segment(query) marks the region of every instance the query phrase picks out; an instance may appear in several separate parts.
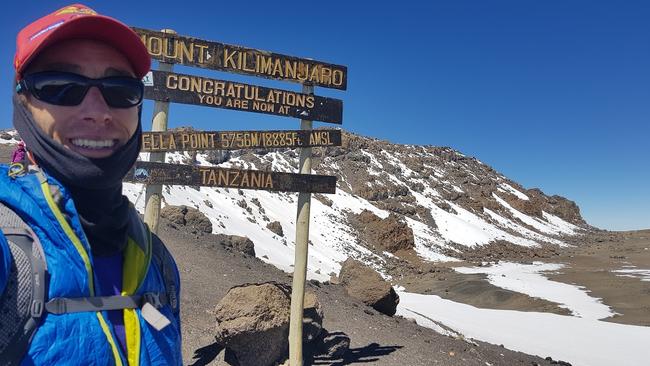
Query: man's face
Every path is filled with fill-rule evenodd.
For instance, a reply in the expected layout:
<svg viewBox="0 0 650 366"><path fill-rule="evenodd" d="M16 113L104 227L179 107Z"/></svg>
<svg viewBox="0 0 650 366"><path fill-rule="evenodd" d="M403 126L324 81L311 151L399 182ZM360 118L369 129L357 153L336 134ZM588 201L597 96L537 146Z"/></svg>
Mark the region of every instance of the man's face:
<svg viewBox="0 0 650 366"><path fill-rule="evenodd" d="M43 102L28 94L26 104L38 126L49 136L66 147L89 158L103 158L111 155L131 138L137 129L138 121L138 107L124 108L114 108L107 105L98 87L92 87L78 106L59 106ZM72 72L91 78L98 78L110 76L134 76L133 69L125 57L119 52L105 43L89 40L68 40L54 45L42 51L29 66L25 74L44 71L57 71Z"/></svg>

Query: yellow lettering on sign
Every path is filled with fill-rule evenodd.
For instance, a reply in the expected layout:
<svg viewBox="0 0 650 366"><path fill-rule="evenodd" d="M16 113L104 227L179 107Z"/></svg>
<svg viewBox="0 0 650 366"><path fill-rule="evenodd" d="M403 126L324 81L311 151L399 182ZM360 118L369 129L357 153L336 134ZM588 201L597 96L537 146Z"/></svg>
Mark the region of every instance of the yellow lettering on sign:
<svg viewBox="0 0 650 366"><path fill-rule="evenodd" d="M306 95L302 94L298 94L300 95L296 95L296 100L294 105L297 106L304 108L305 106Z"/></svg>
<svg viewBox="0 0 650 366"><path fill-rule="evenodd" d="M204 185L216 185L217 181L216 176L213 170L209 169L203 169L205 168L201 169L200 168L201 178L201 184Z"/></svg>
<svg viewBox="0 0 650 366"><path fill-rule="evenodd" d="M142 136L142 146L144 150L150 150L151 148L152 141L151 140L152 135L145 133L143 133Z"/></svg>
<svg viewBox="0 0 650 366"><path fill-rule="evenodd" d="M190 81L190 91L198 93L200 93L202 92L201 83L201 79L197 78L191 78Z"/></svg>
<svg viewBox="0 0 650 366"><path fill-rule="evenodd" d="M218 179L218 181L219 185L226 186L228 186L229 185L228 174L229 171L225 170L219 170Z"/></svg>
<svg viewBox="0 0 650 366"><path fill-rule="evenodd" d="M235 186L235 187L239 186L240 178L240 172L238 171L229 171L229 174L231 179L229 183L230 186Z"/></svg>
<svg viewBox="0 0 650 366"><path fill-rule="evenodd" d="M285 77L295 79L297 74L297 62L293 61L285 60Z"/></svg>
<svg viewBox="0 0 650 366"><path fill-rule="evenodd" d="M251 186L254 187L258 188L259 187L261 188L262 186L262 182L261 175L257 174L251 174Z"/></svg>
<svg viewBox="0 0 650 366"><path fill-rule="evenodd" d="M215 95L219 95L224 96L225 92L225 82L217 81L216 83L215 81L214 93Z"/></svg>
<svg viewBox="0 0 650 366"><path fill-rule="evenodd" d="M177 49L176 45L177 43L175 42L172 44L174 52L173 55L169 53L170 39L168 38L163 38L162 46L163 56L164 57L174 59L178 58L177 57Z"/></svg>
<svg viewBox="0 0 650 366"><path fill-rule="evenodd" d="M179 83L178 88L183 91L189 91L190 87L190 78L186 76L179 76Z"/></svg>
<svg viewBox="0 0 650 366"><path fill-rule="evenodd" d="M204 45L198 45L197 43L196 47L199 48L199 63L205 63L207 60L207 52L208 46Z"/></svg>
<svg viewBox="0 0 650 366"><path fill-rule="evenodd" d="M283 76L282 67L280 60L281 59L276 59L274 63L273 74L273 76L277 76L281 77Z"/></svg>
<svg viewBox="0 0 650 366"><path fill-rule="evenodd" d="M249 176L249 175L245 173L247 172L243 172L241 179L240 185L238 186L243 187L250 187Z"/></svg>
<svg viewBox="0 0 650 366"><path fill-rule="evenodd" d="M298 80L303 81L303 82L307 80L309 76L309 69L308 65L301 63L300 62L298 69L297 76Z"/></svg>
<svg viewBox="0 0 650 366"><path fill-rule="evenodd" d="M147 48L149 52L152 56L160 56L162 53L162 41L160 38L151 36L148 40L147 44Z"/></svg>
<svg viewBox="0 0 650 366"><path fill-rule="evenodd" d="M339 86L343 85L343 72L340 70L334 70L333 72L332 79L332 83L337 86Z"/></svg>
<svg viewBox="0 0 650 366"><path fill-rule="evenodd" d="M223 62L223 66L226 67L230 67L236 69L237 65L235 64L234 57L237 53L236 49L231 51L227 48L224 48L224 52L223 57L224 57Z"/></svg>
<svg viewBox="0 0 650 366"><path fill-rule="evenodd" d="M271 57L268 57L268 58L263 55L259 54L257 57L256 68L258 73L264 73L268 75L272 75L273 73L273 61Z"/></svg>
<svg viewBox="0 0 650 366"><path fill-rule="evenodd" d="M168 149L173 151L177 149L176 144L175 137L173 134L169 134ZM162 138L162 135L161 136Z"/></svg>
<svg viewBox="0 0 650 366"><path fill-rule="evenodd" d="M322 83L327 85L331 85L331 78L332 72L331 68L326 67L322 67L321 70L321 81Z"/></svg>
<svg viewBox="0 0 650 366"><path fill-rule="evenodd" d="M193 43L189 43L189 45L184 42L180 42L180 46L181 50L180 55L181 53L181 64L185 58L188 62L194 62L194 45Z"/></svg>
<svg viewBox="0 0 650 366"><path fill-rule="evenodd" d="M320 79L319 68L318 66L313 66L310 75L310 80L311 82L320 83Z"/></svg>
<svg viewBox="0 0 650 366"><path fill-rule="evenodd" d="M231 83L229 83L228 86L228 88L226 92L225 96L230 97L236 97L236 92L233 84Z"/></svg>
<svg viewBox="0 0 650 366"><path fill-rule="evenodd" d="M186 133L183 133L181 136L181 145L183 150L184 150L188 147L190 140L190 135Z"/></svg>
<svg viewBox="0 0 650 366"><path fill-rule="evenodd" d="M272 178L270 174L266 174L266 180L264 188L273 188L273 183Z"/></svg>
<svg viewBox="0 0 650 366"><path fill-rule="evenodd" d="M265 112L271 112L271 113L275 112L275 105L271 103L261 103L257 101L253 101L252 108L253 110Z"/></svg>
<svg viewBox="0 0 650 366"><path fill-rule="evenodd" d="M247 58L248 54L245 52L243 53L241 53L242 63L242 70L248 72L254 72L257 70L250 68L248 68L247 65Z"/></svg>
<svg viewBox="0 0 650 366"><path fill-rule="evenodd" d="M310 137L309 144L313 146L320 145L321 143L321 135L314 132L313 131L310 135Z"/></svg>
<svg viewBox="0 0 650 366"><path fill-rule="evenodd" d="M166 88L174 90L177 89L178 85L177 86L178 76L174 74L168 74L166 80Z"/></svg>
<svg viewBox="0 0 650 366"><path fill-rule="evenodd" d="M209 79L204 79L203 82L202 88L204 93L213 94L214 94L215 89L214 88L214 81L213 81Z"/></svg>

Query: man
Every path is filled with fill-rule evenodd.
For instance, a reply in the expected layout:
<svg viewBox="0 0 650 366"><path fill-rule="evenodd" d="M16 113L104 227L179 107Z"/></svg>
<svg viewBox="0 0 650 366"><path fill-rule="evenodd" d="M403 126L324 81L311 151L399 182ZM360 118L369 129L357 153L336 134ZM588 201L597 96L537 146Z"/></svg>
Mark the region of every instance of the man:
<svg viewBox="0 0 650 366"><path fill-rule="evenodd" d="M0 364L49 365L181 365L178 269L173 260L158 238L151 235L133 207L122 194L122 179L137 159L141 142L141 105L144 87L140 79L150 70L150 56L136 33L115 19L99 15L87 6L77 4L60 9L28 25L18 34L15 58L16 91L13 97L14 125L25 144L29 165L19 172L0 165L0 267Z"/></svg>

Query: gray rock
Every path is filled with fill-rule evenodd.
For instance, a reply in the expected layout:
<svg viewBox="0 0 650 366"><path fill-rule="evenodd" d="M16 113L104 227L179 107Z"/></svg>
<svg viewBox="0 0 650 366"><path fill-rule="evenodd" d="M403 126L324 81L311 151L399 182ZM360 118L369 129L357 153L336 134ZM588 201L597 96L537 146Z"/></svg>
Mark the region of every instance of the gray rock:
<svg viewBox="0 0 650 366"><path fill-rule="evenodd" d="M234 235L216 234L215 236L218 243L227 248L230 248L246 255L252 256L254 257L256 255L254 243L247 237Z"/></svg>
<svg viewBox="0 0 650 366"><path fill-rule="evenodd" d="M205 214L199 211L198 209L186 206L174 206L168 205L161 209L160 216L167 219L171 222L178 225L190 227L203 233L212 233L212 224Z"/></svg>
<svg viewBox="0 0 650 366"><path fill-rule="evenodd" d="M381 277L375 270L349 257L343 264L339 276L340 282L345 288L348 295L361 301L365 304L384 314L391 316L395 314L397 305L399 302L399 297L390 284Z"/></svg>
<svg viewBox="0 0 650 366"><path fill-rule="evenodd" d="M217 322L215 338L217 342L235 354L240 365L271 365L284 359L288 351L288 340L290 313L291 291L290 286L273 282L257 284L249 284L231 288L215 308L215 314ZM303 335L305 344L313 342L322 337L323 310L315 294L309 291L305 293L304 304Z"/></svg>
<svg viewBox="0 0 650 366"><path fill-rule="evenodd" d="M284 237L283 229L279 221L273 221L266 226L270 231L276 234L281 237Z"/></svg>
<svg viewBox="0 0 650 366"><path fill-rule="evenodd" d="M269 366L283 359L288 349L288 335L290 312L290 291L288 286L275 283L264 283L262 284L254 284L231 288L221 301L216 305L215 314L217 323L215 337L217 342L235 353L240 366Z"/></svg>

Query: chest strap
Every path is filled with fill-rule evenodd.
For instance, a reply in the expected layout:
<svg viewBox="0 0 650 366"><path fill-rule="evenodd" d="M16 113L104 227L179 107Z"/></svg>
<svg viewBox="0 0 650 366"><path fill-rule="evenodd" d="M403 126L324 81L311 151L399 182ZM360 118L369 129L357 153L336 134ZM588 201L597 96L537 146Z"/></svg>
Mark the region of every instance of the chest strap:
<svg viewBox="0 0 650 366"><path fill-rule="evenodd" d="M60 315L67 313L90 312L142 308L147 302L156 308L160 308L168 303L167 295L164 293L149 292L142 295L137 295L123 296L119 295L73 298L57 297L50 300L45 304L45 310L49 313Z"/></svg>

